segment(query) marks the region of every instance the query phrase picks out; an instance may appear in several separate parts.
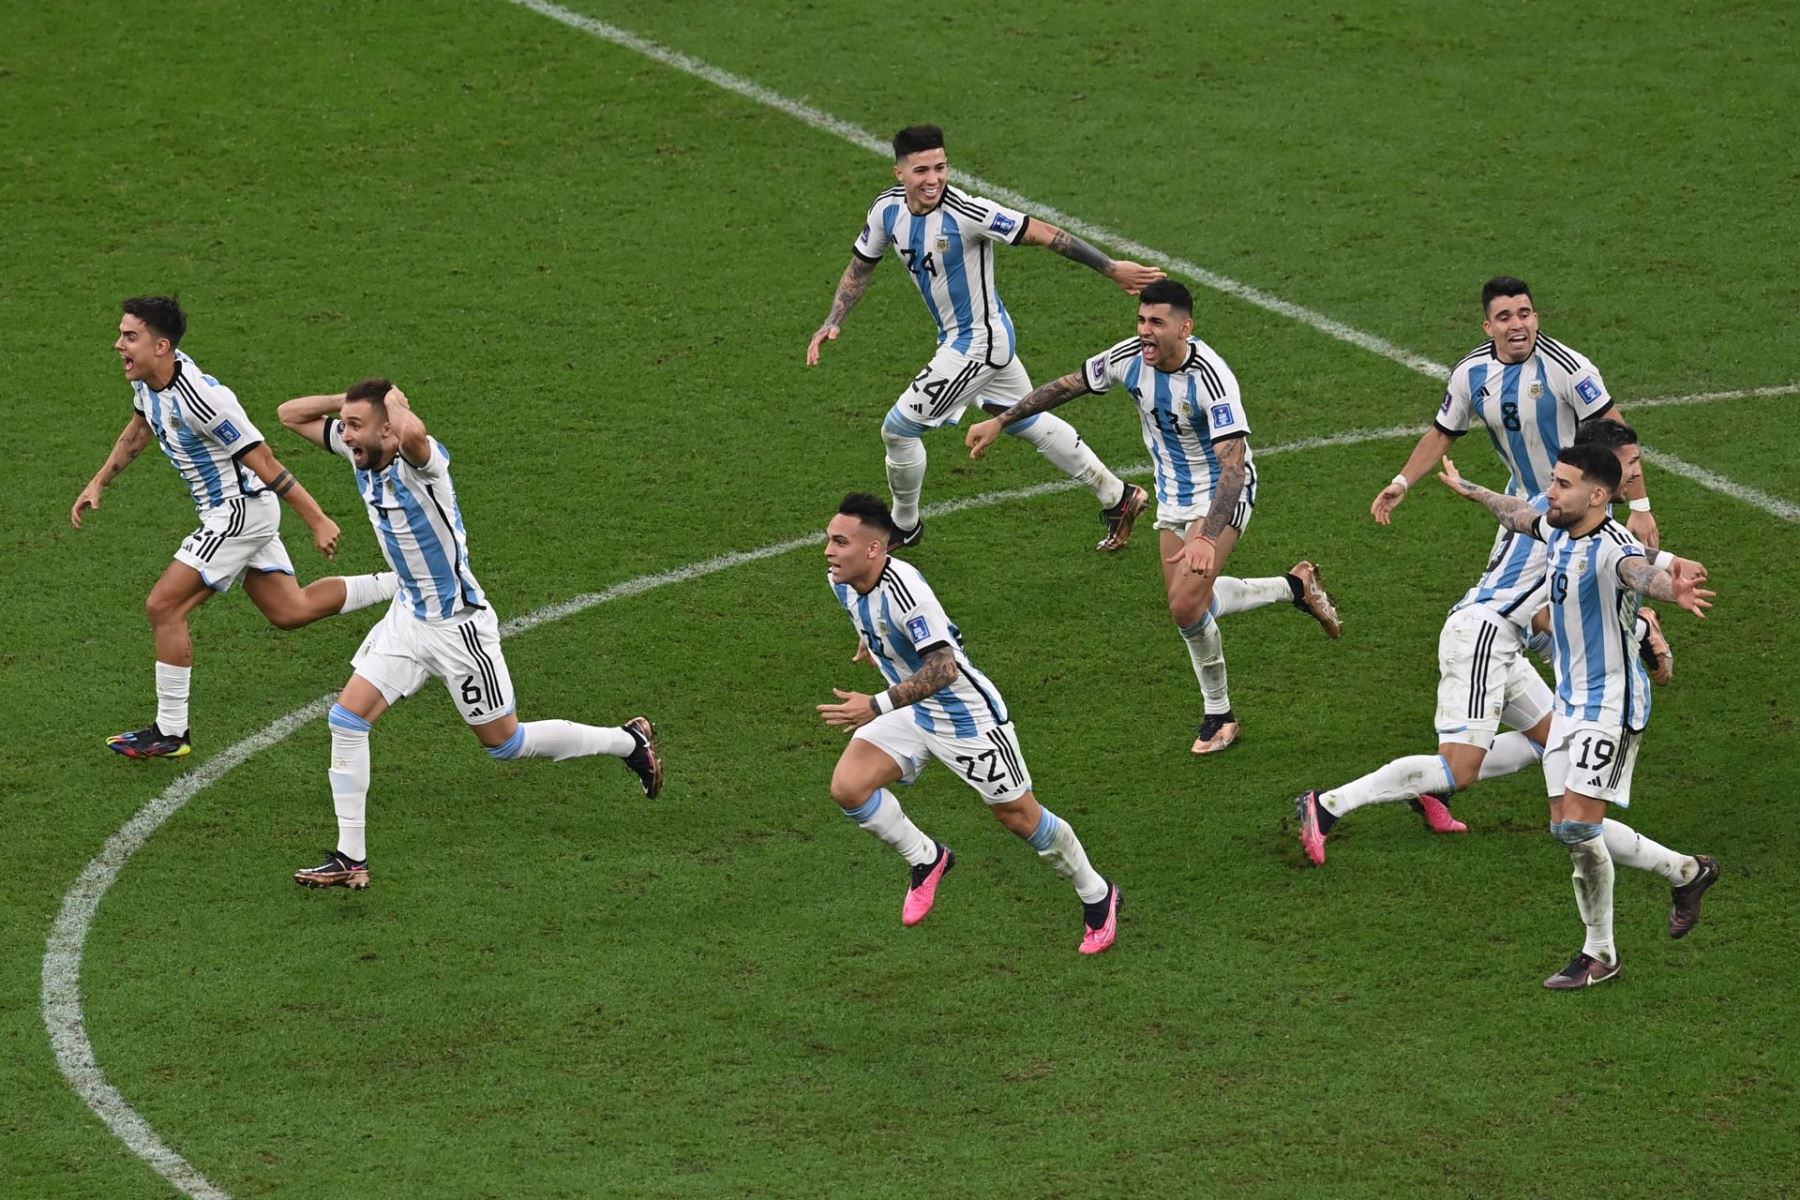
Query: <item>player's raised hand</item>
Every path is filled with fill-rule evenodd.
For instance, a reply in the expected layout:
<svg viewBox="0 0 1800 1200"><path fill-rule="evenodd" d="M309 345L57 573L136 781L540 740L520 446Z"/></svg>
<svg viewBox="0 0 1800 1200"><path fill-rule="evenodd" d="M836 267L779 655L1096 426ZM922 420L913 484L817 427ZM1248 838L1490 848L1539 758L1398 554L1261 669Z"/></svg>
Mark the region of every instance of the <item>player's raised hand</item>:
<svg viewBox="0 0 1800 1200"><path fill-rule="evenodd" d="M991 418L972 425L966 433L965 441L971 452L971 458L976 459L984 457L985 453L1001 437L1002 427L998 419Z"/></svg>
<svg viewBox="0 0 1800 1200"><path fill-rule="evenodd" d="M1391 514L1404 499L1408 489L1398 482L1390 482L1377 496L1371 504L1370 512L1377 523L1384 526L1391 525Z"/></svg>
<svg viewBox="0 0 1800 1200"><path fill-rule="evenodd" d="M1704 565L1696 561L1675 556L1670 567L1670 574L1677 578L1687 577L1697 583L1704 583L1708 577L1708 572Z"/></svg>
<svg viewBox="0 0 1800 1200"><path fill-rule="evenodd" d="M91 482L81 493L70 511L71 525L78 530L82 527L84 515L89 510L97 510L101 503L101 486L96 482Z"/></svg>
<svg viewBox="0 0 1800 1200"><path fill-rule="evenodd" d="M328 559L334 559L340 541L341 531L338 525L330 518L322 514L319 523L312 527L316 547L322 555Z"/></svg>
<svg viewBox="0 0 1800 1200"><path fill-rule="evenodd" d="M410 402L399 386L391 386L389 390L384 397L384 404L410 410Z"/></svg>
<svg viewBox="0 0 1800 1200"><path fill-rule="evenodd" d="M1167 557L1165 561L1170 564L1184 565L1192 573L1203 576L1212 570L1215 561L1216 547L1211 539L1196 531L1175 554Z"/></svg>
<svg viewBox="0 0 1800 1200"><path fill-rule="evenodd" d="M1136 295L1145 287L1158 280L1165 278L1165 271L1153 266L1148 266L1127 260L1115 260L1107 273L1109 278L1127 294Z"/></svg>
<svg viewBox="0 0 1800 1200"><path fill-rule="evenodd" d="M1698 617L1704 619L1706 615L1705 610L1710 608L1717 592L1699 587L1699 582L1694 576L1677 572L1671 574L1672 588L1675 602ZM1704 578L1704 568L1701 568L1701 578Z"/></svg>
<svg viewBox="0 0 1800 1200"><path fill-rule="evenodd" d="M833 691L841 703L817 705L817 710L828 725L853 730L869 723L876 715L872 703L872 697L867 694L834 688Z"/></svg>
<svg viewBox="0 0 1800 1200"><path fill-rule="evenodd" d="M811 366L818 365L823 344L828 340L837 341L841 331L838 325L825 325L816 331L809 342L806 355L806 365Z"/></svg>

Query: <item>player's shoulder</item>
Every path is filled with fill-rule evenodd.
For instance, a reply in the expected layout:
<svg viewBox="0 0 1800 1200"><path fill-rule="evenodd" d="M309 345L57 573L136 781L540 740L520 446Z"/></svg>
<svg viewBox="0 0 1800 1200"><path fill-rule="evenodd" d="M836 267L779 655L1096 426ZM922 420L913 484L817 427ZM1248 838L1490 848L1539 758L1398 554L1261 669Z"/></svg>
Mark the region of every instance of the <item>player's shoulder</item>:
<svg viewBox="0 0 1800 1200"><path fill-rule="evenodd" d="M178 351L175 385L181 391L207 400L224 399L235 402L235 393L218 379L201 368L198 363L184 352Z"/></svg>
<svg viewBox="0 0 1800 1200"><path fill-rule="evenodd" d="M1570 376L1592 369L1592 362L1578 351L1559 341L1540 332L1537 341L1537 350L1547 364Z"/></svg>
<svg viewBox="0 0 1800 1200"><path fill-rule="evenodd" d="M935 599L934 593L918 568L903 560L890 555L878 579L877 587L903 607L912 608L929 599Z"/></svg>
<svg viewBox="0 0 1800 1200"><path fill-rule="evenodd" d="M1471 370L1479 366L1487 365L1496 361L1494 342L1489 340L1464 355L1452 368L1451 379L1460 377L1466 380Z"/></svg>
<svg viewBox="0 0 1800 1200"><path fill-rule="evenodd" d="M1110 365L1122 366L1141 354L1143 348L1139 338L1132 336L1117 342L1103 352L1103 356Z"/></svg>
<svg viewBox="0 0 1800 1200"><path fill-rule="evenodd" d="M1224 399L1227 395L1236 391L1237 383L1233 372L1220 353L1199 337L1190 334L1188 358L1182 369L1198 376L1213 399Z"/></svg>
<svg viewBox="0 0 1800 1200"><path fill-rule="evenodd" d="M877 218L897 204L903 204L905 196L904 187L896 186L887 189L876 196L869 206L869 213L872 219Z"/></svg>
<svg viewBox="0 0 1800 1200"><path fill-rule="evenodd" d="M1596 530L1595 536L1604 547L1621 556L1636 554L1641 555L1645 553L1642 543L1623 525L1609 515Z"/></svg>

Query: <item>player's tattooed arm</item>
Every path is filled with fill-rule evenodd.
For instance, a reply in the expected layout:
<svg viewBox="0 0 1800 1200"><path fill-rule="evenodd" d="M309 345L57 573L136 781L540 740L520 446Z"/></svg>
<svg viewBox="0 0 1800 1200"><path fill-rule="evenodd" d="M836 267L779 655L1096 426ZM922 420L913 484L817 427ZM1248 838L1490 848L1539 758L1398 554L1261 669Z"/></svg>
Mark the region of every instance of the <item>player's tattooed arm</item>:
<svg viewBox="0 0 1800 1200"><path fill-rule="evenodd" d="M1246 439L1241 436L1214 443L1214 449L1219 461L1220 475L1214 488L1212 502L1201 529L1203 536L1214 541L1226 526L1241 496L1246 478Z"/></svg>
<svg viewBox="0 0 1800 1200"><path fill-rule="evenodd" d="M921 667L915 674L888 690L887 695L892 707L897 708L912 704L927 698L955 681L960 672L953 652L947 647L939 647L924 656Z"/></svg>
<svg viewBox="0 0 1800 1200"><path fill-rule="evenodd" d="M1051 237L1048 246L1055 253L1103 274L1109 273L1114 261L1086 241L1058 228Z"/></svg>
<svg viewBox="0 0 1800 1200"><path fill-rule="evenodd" d="M313 532L316 547L327 559L334 558L341 535L340 527L325 514L310 493L276 459L266 443L259 443L241 455L239 461L303 519Z"/></svg>
<svg viewBox="0 0 1800 1200"><path fill-rule="evenodd" d="M1024 244L1045 246L1062 256L1096 271L1114 281L1122 290L1135 295L1150 283L1164 277L1164 272L1158 268L1145 266L1128 260L1114 260L1083 239L1038 218L1034 218L1027 224L1022 240Z"/></svg>
<svg viewBox="0 0 1800 1200"><path fill-rule="evenodd" d="M1617 570L1620 581L1626 586L1648 598L1675 604L1703 618L1716 592L1698 586L1705 577L1705 569L1698 564L1692 564L1697 570L1692 574L1680 571L1674 573L1657 567L1641 556L1635 554L1620 560Z"/></svg>
<svg viewBox="0 0 1800 1200"><path fill-rule="evenodd" d="M134 461L155 436L143 414L134 411L132 417L118 437L104 464L79 495L70 512L71 525L80 530L85 513L100 506L102 492L122 471Z"/></svg>
<svg viewBox="0 0 1800 1200"><path fill-rule="evenodd" d="M835 340L838 336L842 322L867 291L878 263L853 255L840 280L828 315L812 336L807 353L807 365L817 365L822 344L827 340Z"/></svg>
<svg viewBox="0 0 1800 1200"><path fill-rule="evenodd" d="M998 415L997 419L1002 427L1015 424L1037 414L1056 407L1089 391L1083 371L1078 370L1034 389L1031 393Z"/></svg>
<svg viewBox="0 0 1800 1200"><path fill-rule="evenodd" d="M1452 460L1446 456L1441 460L1444 468L1437 477L1453 491L1483 506L1492 514L1502 527L1518 533L1532 535L1537 519L1541 514L1524 498L1496 493L1461 477Z"/></svg>

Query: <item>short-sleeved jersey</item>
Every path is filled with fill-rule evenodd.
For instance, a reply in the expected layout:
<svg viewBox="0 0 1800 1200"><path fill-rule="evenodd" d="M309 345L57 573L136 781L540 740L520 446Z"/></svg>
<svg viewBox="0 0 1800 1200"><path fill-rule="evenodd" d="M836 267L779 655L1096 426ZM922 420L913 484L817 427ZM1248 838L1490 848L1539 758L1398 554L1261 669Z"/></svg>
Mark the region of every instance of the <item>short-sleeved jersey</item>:
<svg viewBox="0 0 1800 1200"><path fill-rule="evenodd" d="M1583 355L1540 333L1534 353L1521 364L1502 363L1491 341L1471 352L1454 367L1434 422L1438 430L1458 438L1478 419L1486 426L1496 449L1511 471L1507 494L1529 496L1547 490L1558 454L1572 443L1578 423L1603 415L1614 404L1598 371Z"/></svg>
<svg viewBox="0 0 1800 1200"><path fill-rule="evenodd" d="M1475 585L1449 611L1454 612L1476 605L1483 605L1517 626L1522 634L1529 635L1532 618L1546 603L1548 585L1546 580L1547 548L1542 540L1503 527L1486 568ZM1541 493L1532 497L1529 502L1538 513L1548 512L1548 498Z"/></svg>
<svg viewBox="0 0 1800 1200"><path fill-rule="evenodd" d="M906 562L890 556L874 588L866 594L832 580L833 590L891 687L920 671L926 654L945 646L953 652L959 669L958 677L939 691L910 706L916 724L925 731L960 738L972 737L1011 720L999 690L973 665L964 650L962 636L919 571Z"/></svg>
<svg viewBox="0 0 1800 1200"><path fill-rule="evenodd" d="M1085 361L1082 374L1087 389L1099 395L1120 384L1132 395L1140 415L1145 444L1151 455L1159 504L1184 508L1209 504L1221 471L1215 443L1248 435L1250 429L1235 376L1221 357L1201 340L1190 336L1188 358L1177 371L1168 374L1146 363L1139 338L1132 337ZM1255 481L1253 458L1246 440L1245 455L1247 482Z"/></svg>
<svg viewBox="0 0 1800 1200"><path fill-rule="evenodd" d="M994 366L1005 366L1016 354L1016 337L1012 321L994 286L994 243L1017 244L1030 220L1024 213L946 186L940 204L927 214L915 215L907 207L904 187L893 187L879 196L870 209L852 253L864 261L877 264L890 246L903 262L938 327L938 342Z"/></svg>
<svg viewBox="0 0 1800 1200"><path fill-rule="evenodd" d="M433 437L430 455L424 467L414 467L398 452L382 471L355 469L356 481L384 556L399 578L397 597L420 621L447 620L468 609L487 607L485 596L470 567L466 533L449 470L450 453ZM331 418L326 425L326 448L354 463L354 454L343 440L341 419Z"/></svg>
<svg viewBox="0 0 1800 1200"><path fill-rule="evenodd" d="M133 381L133 408L146 419L161 448L189 488L197 509L203 512L240 497L255 497L267 489L260 479L241 464L241 457L264 441L232 391L202 371L185 352L176 351L174 376L167 387L157 391L142 381Z"/></svg>
<svg viewBox="0 0 1800 1200"><path fill-rule="evenodd" d="M1608 517L1590 533L1578 536L1549 525L1547 517L1538 517L1530 535L1545 542L1547 554L1547 587L1557 682L1556 709L1569 719L1621 725L1636 733L1647 726L1651 707L1649 677L1638 653L1635 625L1641 596L1621 581L1618 568L1626 559L1644 557L1643 548L1624 527Z"/></svg>

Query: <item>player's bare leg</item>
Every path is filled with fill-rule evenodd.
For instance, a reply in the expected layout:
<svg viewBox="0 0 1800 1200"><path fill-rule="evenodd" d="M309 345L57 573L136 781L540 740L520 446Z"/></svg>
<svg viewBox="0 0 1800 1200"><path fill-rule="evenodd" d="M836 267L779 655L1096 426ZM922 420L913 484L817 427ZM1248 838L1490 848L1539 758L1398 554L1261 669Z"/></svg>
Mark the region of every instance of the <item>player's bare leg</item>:
<svg viewBox="0 0 1800 1200"><path fill-rule="evenodd" d="M250 571L245 574L243 589L274 626L286 630L295 629L333 615L351 612L392 598L397 586L397 575L391 572L345 577L327 577L301 587L294 577L283 571Z"/></svg>
<svg viewBox="0 0 1800 1200"><path fill-rule="evenodd" d="M906 814L890 788L904 776L899 762L868 740L852 739L835 766L830 788L832 798L847 818L899 852L910 866L911 878L902 909L903 925L912 926L922 921L932 910L938 885L955 863L954 851L924 834Z"/></svg>
<svg viewBox="0 0 1800 1200"><path fill-rule="evenodd" d="M152 628L156 659L155 668L157 711L154 723L142 729L118 734L108 739L108 746L114 751L131 758L180 757L190 753L189 704L193 650L187 617L214 593L197 571L183 562L171 562L146 598L146 615Z"/></svg>

